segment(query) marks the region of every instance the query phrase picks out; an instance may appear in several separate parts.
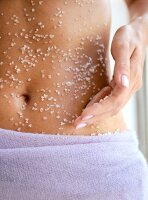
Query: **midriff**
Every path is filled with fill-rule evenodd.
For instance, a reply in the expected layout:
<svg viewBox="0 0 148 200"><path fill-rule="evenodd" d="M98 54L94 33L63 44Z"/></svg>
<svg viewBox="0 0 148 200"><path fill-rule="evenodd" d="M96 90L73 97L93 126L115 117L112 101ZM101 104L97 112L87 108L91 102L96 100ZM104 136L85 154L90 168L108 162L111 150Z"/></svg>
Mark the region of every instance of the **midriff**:
<svg viewBox="0 0 148 200"><path fill-rule="evenodd" d="M80 115L82 111L93 96L109 83L109 75L110 71L109 56L110 12L109 0L67 0L69 1L61 0L45 0L41 1L37 0L17 0L13 1L7 0L1 0L0 3L0 128L9 129L23 132L42 133L53 134L62 133L67 134L88 135L94 133L105 133L109 131L122 130L127 128L121 113L119 113L115 116L88 126L80 129L74 127L72 122Z"/></svg>

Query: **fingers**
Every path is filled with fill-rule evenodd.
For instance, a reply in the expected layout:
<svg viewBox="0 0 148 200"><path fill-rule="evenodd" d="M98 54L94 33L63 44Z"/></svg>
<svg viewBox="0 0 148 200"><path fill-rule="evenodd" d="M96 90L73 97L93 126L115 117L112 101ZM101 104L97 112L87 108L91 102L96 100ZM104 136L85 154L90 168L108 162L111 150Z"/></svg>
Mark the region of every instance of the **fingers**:
<svg viewBox="0 0 148 200"><path fill-rule="evenodd" d="M83 123L82 127L86 125L92 124L117 114L124 106L135 92L141 88L142 84L142 76L145 51L144 47L134 33L134 30L130 28L130 29L126 26L127 28L123 27L119 29L114 36L111 48L111 52L115 61L114 74L114 80L110 83L112 89L109 94L107 88L101 91L97 94L83 111L81 115L75 123L76 127L79 123ZM107 96L104 98L105 94ZM131 36L133 33L133 37Z"/></svg>
<svg viewBox="0 0 148 200"><path fill-rule="evenodd" d="M85 108L85 109L92 106L93 104L98 102L102 99L103 99L108 95L110 94L112 89L111 86L108 86L104 88L93 97L93 99L89 102ZM76 126L80 123L82 119L82 115L80 116L74 121L74 125ZM90 119L91 116L89 115L87 115L87 119ZM91 109L90 112L91 114Z"/></svg>
<svg viewBox="0 0 148 200"><path fill-rule="evenodd" d="M111 93L112 88L109 86L108 86L104 88L94 96L92 100L89 102L85 108L85 109L92 106L93 105L95 104L93 103L97 103L101 101L102 100ZM80 116L74 121L74 125L76 126L80 123L82 119L82 115ZM89 115L88 113L87 118L88 119L90 119L92 116L95 117L91 114ZM90 114L91 112L92 114L92 110L90 110Z"/></svg>
<svg viewBox="0 0 148 200"><path fill-rule="evenodd" d="M95 103L92 108L89 109L91 110L84 110L86 111L82 113L81 119L77 125L76 126L83 123L84 124L89 125L94 124L99 122L97 121L102 121L117 114L123 107L126 101L132 96L132 92L131 91L126 95L127 99L125 98L124 100L120 98L117 98L113 96L110 96L103 101L104 102L99 103ZM85 120L85 118L88 114L88 112L90 117L90 113L94 113L92 115L93 117ZM112 103L113 102L115 103ZM104 109L105 108L107 109Z"/></svg>
<svg viewBox="0 0 148 200"><path fill-rule="evenodd" d="M123 92L120 87L116 86L112 92L111 95L107 96L106 97L106 98L99 103L94 103L92 106L85 109L83 111L81 115L82 119L86 116L91 113L93 115L99 120L99 119L103 120L104 118L112 116L116 114L121 108L124 103L125 100L128 95L128 91L127 90Z"/></svg>
<svg viewBox="0 0 148 200"><path fill-rule="evenodd" d="M102 99L104 98L111 93L112 88L109 86L105 86L107 87L104 87L101 91L97 93L87 105L86 107L88 107L92 105L96 102L98 102Z"/></svg>
<svg viewBox="0 0 148 200"><path fill-rule="evenodd" d="M131 57L130 64L130 71L131 69L129 88L127 89L126 90L123 86L122 88L117 85L114 84L113 80L111 84L113 88L111 92L108 87L104 88L101 92L96 95L90 105L84 109L81 115L74 125L76 126L83 122L83 124L90 125L90 124L94 124L99 121L105 120L106 118L111 117L117 114L124 106L128 101L133 94L139 89L140 89L142 81L142 68L141 66L142 60L138 49L136 49L132 55ZM107 96L103 99L101 98L105 95ZM102 99L101 101L98 99Z"/></svg>
<svg viewBox="0 0 148 200"><path fill-rule="evenodd" d="M103 120L107 115L107 117L109 116L113 106L115 106L111 103L114 102L115 102L115 97L116 96L112 95L107 97L107 95L104 100L100 101L100 103L96 102L92 104L92 105L85 108L82 112L81 116L75 120L74 125L74 126L79 127L79 124L86 122L87 126L88 125L92 123L94 123L99 120ZM114 90L116 90L117 90L117 86L116 86ZM115 95L118 92L116 91ZM120 91L120 90L117 91L121 92ZM85 119L86 117L86 121ZM90 118L91 117L93 118Z"/></svg>

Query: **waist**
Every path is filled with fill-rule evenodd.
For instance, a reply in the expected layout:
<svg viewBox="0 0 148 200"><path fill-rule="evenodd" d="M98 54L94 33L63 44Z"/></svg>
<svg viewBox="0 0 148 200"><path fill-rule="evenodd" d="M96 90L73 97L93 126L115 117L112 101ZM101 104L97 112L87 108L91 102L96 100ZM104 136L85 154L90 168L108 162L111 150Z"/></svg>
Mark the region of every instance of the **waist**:
<svg viewBox="0 0 148 200"><path fill-rule="evenodd" d="M107 131L107 129L116 129L116 126L112 127L114 119L111 119L106 122L98 123L99 128L93 127L87 127L76 131L72 124L72 120L81 114L82 109L86 106L92 96L96 94L99 90L108 84L107 70L108 68L108 48L110 21L110 10L108 5L108 1L95 1L91 7L89 4L82 8L77 4L73 5L73 2L69 2L67 7L63 6L56 11L63 17L62 23L58 27L54 9L47 12L47 7L56 9L56 5L51 1L41 6L36 5L30 14L30 4L26 3L25 7L22 12L18 12L18 16L14 15L11 17L9 12L5 13L6 5L0 6L3 12L0 20L6 25L0 27L1 36L0 60L0 127L24 132L53 133L64 133L73 134L78 133L88 134L98 130L101 132ZM21 10L24 5L21 0L21 4L15 6L14 4L11 8ZM104 14L103 10L104 6L107 10ZM58 1L59 7L62 5ZM63 13L61 9L65 9ZM50 18L46 19L47 15ZM71 8L73 11L71 14Z"/></svg>
<svg viewBox="0 0 148 200"><path fill-rule="evenodd" d="M82 110L96 93L108 84L108 79L107 71L109 67L108 57L100 57L98 62L96 54L92 54L92 62L89 56L84 58L83 54L81 52L81 56L76 59L79 63L75 63L73 60L64 62L63 60L59 63L59 58L53 60L56 62L51 65L45 63L43 68L43 63L40 61L30 73L28 70L26 74L21 67L21 73L14 72L16 66L12 62L10 70L8 65L6 65L1 68L0 91L0 127L2 128L15 130L25 132L32 132L52 134L60 133L75 134L80 134L87 135L96 132L101 133L118 129L122 130L126 127L121 114L102 122L99 122L93 126L89 126L82 129L76 130L72 123L77 117L81 114ZM49 57L47 61L50 61Z"/></svg>
<svg viewBox="0 0 148 200"><path fill-rule="evenodd" d="M126 129L126 126L121 113L115 116L100 122L98 121L95 125L90 125L81 129L76 129L73 125L73 121L81 114L82 110L85 106L89 100L89 98L92 95L90 91L87 91L87 94L83 96L76 96L77 98L75 100L75 93L65 94L58 96L52 93L52 97L47 94L45 89L40 89L38 93L32 93L28 96L19 95L18 93L10 92L6 96L6 93L1 95L0 102L0 127L3 128L8 129L25 132L40 133L52 134L56 134L85 135L90 135L94 133L101 133L112 132L118 130L122 131Z"/></svg>
<svg viewBox="0 0 148 200"><path fill-rule="evenodd" d="M101 133L109 131L116 131L116 129L120 129L122 131L125 125L121 115L108 119L100 123L99 122L93 126L88 126L80 130L76 130L72 122L81 114L82 110L96 93L108 84L108 78L107 71L109 67L109 62L106 62L107 56L98 61L96 54L92 54L92 63L88 56L84 58L83 53L77 60L76 58L77 64L73 60L64 62L63 60L59 63L59 58L53 60L56 62L51 65L45 63L43 68L43 62L39 62L31 72L27 71L27 74L21 67L21 73L16 74L13 70L15 69L15 65L11 64L11 69L8 69L8 65L3 66L1 73L0 86L0 127L3 128L26 132L54 134L60 133L75 134L80 134L87 135L96 132ZM47 61L50 61L49 57Z"/></svg>

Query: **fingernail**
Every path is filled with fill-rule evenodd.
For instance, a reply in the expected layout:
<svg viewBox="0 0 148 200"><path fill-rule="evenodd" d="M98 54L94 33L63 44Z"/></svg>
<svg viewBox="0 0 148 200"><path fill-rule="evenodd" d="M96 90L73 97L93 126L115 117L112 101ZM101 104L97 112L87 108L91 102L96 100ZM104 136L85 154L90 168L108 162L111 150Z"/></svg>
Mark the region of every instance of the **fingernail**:
<svg viewBox="0 0 148 200"><path fill-rule="evenodd" d="M86 120L91 118L95 116L93 115L89 115L84 117L83 116L82 120Z"/></svg>
<svg viewBox="0 0 148 200"><path fill-rule="evenodd" d="M77 125L76 128L76 129L85 127L87 124L85 123L81 123Z"/></svg>
<svg viewBox="0 0 148 200"><path fill-rule="evenodd" d="M123 86L128 88L129 86L129 81L127 76L126 75L122 75L121 78L121 83Z"/></svg>

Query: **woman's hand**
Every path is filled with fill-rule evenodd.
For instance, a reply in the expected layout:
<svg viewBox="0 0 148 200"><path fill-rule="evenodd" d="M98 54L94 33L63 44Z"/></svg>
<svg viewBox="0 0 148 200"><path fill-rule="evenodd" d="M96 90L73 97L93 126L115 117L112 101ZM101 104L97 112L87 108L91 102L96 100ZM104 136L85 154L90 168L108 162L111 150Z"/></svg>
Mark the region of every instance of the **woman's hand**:
<svg viewBox="0 0 148 200"><path fill-rule="evenodd" d="M141 88L142 84L142 80L144 61L146 52L145 37L144 32L138 20L135 21L118 29L114 36L112 43L111 50L112 55L115 61L114 74L113 79L110 85L104 88L97 94L93 98L87 105L80 116L74 121L74 125L77 128L81 128L88 125L93 124L99 121L107 118L117 114L123 107L128 101L133 94Z"/></svg>

